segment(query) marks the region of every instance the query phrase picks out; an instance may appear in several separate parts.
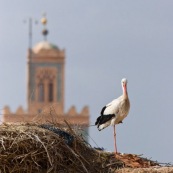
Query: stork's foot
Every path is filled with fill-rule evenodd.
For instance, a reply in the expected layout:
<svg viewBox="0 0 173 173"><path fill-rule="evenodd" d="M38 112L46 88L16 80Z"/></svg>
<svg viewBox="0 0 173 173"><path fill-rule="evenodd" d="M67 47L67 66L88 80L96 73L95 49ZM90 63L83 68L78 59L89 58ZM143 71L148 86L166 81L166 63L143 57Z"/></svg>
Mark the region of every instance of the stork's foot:
<svg viewBox="0 0 173 173"><path fill-rule="evenodd" d="M117 158L119 156L117 155L121 155L122 154L118 152L114 152L114 157Z"/></svg>

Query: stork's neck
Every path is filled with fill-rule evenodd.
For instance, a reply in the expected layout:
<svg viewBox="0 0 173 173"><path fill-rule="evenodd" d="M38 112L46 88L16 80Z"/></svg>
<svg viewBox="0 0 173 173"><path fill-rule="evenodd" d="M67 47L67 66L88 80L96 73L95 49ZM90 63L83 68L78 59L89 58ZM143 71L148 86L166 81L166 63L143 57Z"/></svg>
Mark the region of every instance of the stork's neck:
<svg viewBox="0 0 173 173"><path fill-rule="evenodd" d="M128 98L127 85L125 84L123 85L122 86L123 92L123 96L126 98Z"/></svg>

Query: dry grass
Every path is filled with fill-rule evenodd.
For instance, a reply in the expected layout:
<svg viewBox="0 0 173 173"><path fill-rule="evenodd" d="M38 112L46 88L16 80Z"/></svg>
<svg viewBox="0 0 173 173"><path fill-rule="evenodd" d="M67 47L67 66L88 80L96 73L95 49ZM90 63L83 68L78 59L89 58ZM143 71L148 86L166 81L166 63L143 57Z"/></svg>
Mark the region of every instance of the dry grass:
<svg viewBox="0 0 173 173"><path fill-rule="evenodd" d="M22 124L14 125L4 124L0 126L0 168L1 172L19 173L27 172L25 173L42 172L89 172L100 172L102 165L99 165L98 159L96 163L96 158L99 158L99 153L95 150L90 147L70 128L62 129L62 127L55 127L58 129L64 131L73 136L73 140L71 146L67 143L65 138L49 130L40 127L36 124Z"/></svg>
<svg viewBox="0 0 173 173"><path fill-rule="evenodd" d="M158 165L157 163L141 158L136 155L125 155L117 154L117 158L115 160L114 154L94 149L90 146L80 137L76 133L66 121L65 127L59 124L49 124L53 129L51 127L50 130L43 128L38 124L4 124L0 126L0 172L7 173L56 173L96 173L104 173L115 172L116 168L131 167L148 167ZM55 133L57 130L58 134Z"/></svg>

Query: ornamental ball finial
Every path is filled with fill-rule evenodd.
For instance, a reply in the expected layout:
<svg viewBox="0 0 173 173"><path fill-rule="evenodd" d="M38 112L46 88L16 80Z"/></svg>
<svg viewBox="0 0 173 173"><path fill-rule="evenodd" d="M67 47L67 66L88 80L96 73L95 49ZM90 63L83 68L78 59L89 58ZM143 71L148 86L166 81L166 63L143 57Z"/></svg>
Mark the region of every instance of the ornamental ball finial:
<svg viewBox="0 0 173 173"><path fill-rule="evenodd" d="M48 24L47 23L47 18L46 17L42 17L41 19L41 23L44 25Z"/></svg>

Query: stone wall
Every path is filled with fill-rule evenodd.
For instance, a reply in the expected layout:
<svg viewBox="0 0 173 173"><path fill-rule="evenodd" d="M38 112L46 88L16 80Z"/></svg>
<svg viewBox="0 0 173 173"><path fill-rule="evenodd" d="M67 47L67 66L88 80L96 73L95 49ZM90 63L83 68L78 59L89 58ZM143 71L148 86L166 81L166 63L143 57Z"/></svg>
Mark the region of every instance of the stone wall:
<svg viewBox="0 0 173 173"><path fill-rule="evenodd" d="M18 109L14 112L12 112L8 106L5 106L2 112L2 122L6 123L10 123L27 122L34 122L43 123L48 121L55 122L55 121L59 123L65 120L72 124L84 125L88 126L89 124L89 109L86 105L81 111L82 112L77 112L76 108L77 107L73 106L65 113L61 115L58 115L55 110L52 106L48 107L41 112L37 114L30 114L25 111L21 106L17 108Z"/></svg>

